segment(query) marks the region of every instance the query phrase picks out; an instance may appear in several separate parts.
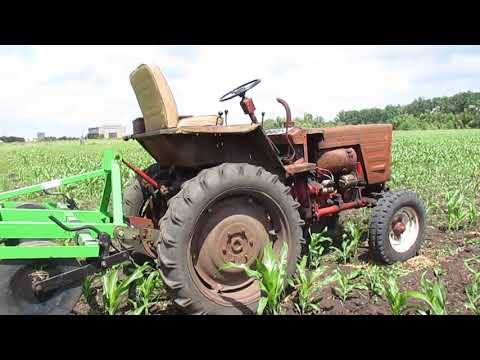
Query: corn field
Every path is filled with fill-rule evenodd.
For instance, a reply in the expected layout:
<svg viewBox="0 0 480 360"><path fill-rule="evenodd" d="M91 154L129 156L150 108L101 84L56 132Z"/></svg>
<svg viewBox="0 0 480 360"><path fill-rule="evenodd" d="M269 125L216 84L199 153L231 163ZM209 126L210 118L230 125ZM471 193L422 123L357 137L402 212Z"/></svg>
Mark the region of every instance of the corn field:
<svg viewBox="0 0 480 360"><path fill-rule="evenodd" d="M310 255L300 263L297 278L283 280L290 285L272 292L262 306L271 314L418 314L427 315L464 314L480 314L480 130L435 130L431 131L394 131L392 178L388 185L393 190L403 189L417 191L426 203L429 222L425 247L419 256L404 263L386 267L371 263L366 255L366 222L368 218L368 210L342 214L343 236L341 245L335 245L323 234L312 234ZM103 150L113 147L128 161L143 169L155 161L134 141L87 140L83 143L76 141L67 141L15 144L0 144L0 192L58 178L65 177L100 168ZM144 265L121 274L118 267L85 282L82 306L76 309L77 313L127 314L161 314L174 312L155 269ZM103 186L101 178L63 188L82 208L94 207L100 200ZM468 274L468 284L464 286L455 281L458 271ZM125 183L133 172L122 166L122 178ZM37 200L36 194L20 200ZM263 274L259 272L255 275L261 283Z"/></svg>

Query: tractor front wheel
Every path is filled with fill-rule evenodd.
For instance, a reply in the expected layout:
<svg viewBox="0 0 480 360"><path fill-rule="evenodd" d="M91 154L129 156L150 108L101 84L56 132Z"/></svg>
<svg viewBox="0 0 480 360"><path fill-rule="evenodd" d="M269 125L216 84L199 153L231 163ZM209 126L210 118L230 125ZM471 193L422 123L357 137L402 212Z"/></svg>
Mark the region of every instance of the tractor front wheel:
<svg viewBox="0 0 480 360"><path fill-rule="evenodd" d="M381 262L388 264L404 261L417 255L419 251L423 241L426 222L426 211L423 203L416 193L404 191L399 192L387 192L378 202L377 206L373 209L369 227L369 247L375 258Z"/></svg>
<svg viewBox="0 0 480 360"><path fill-rule="evenodd" d="M169 201L169 206L165 215L160 222L160 237L158 246L159 266L163 280L175 303L186 314L251 314L256 312L260 295L259 283L240 269L222 269L226 262L243 263L255 269L256 258L261 258L265 244L272 243L274 251L278 252L285 241L288 245L288 273L293 275L303 245L302 228L303 223L297 210L298 205L290 195L290 189L281 182L278 177L259 167L246 164L232 164L229 163L201 171L196 177L184 183L181 191Z"/></svg>

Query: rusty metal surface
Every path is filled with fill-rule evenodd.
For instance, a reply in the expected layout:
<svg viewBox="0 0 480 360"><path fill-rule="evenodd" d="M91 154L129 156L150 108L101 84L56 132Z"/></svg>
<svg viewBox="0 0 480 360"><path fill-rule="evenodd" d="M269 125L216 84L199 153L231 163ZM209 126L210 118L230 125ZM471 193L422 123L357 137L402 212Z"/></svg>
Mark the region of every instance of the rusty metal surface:
<svg viewBox="0 0 480 360"><path fill-rule="evenodd" d="M391 158L392 132L393 128L391 124L372 124L370 125L352 125L333 128L327 128L323 129L323 141L319 142L318 147L319 150L340 147L357 147L360 153L357 154L364 165L366 178L369 184L383 183L389 180L391 175Z"/></svg>
<svg viewBox="0 0 480 360"><path fill-rule="evenodd" d="M159 231L153 228L153 223L150 219L139 217L130 216L128 218L129 224L133 227L117 227L114 231L114 239L119 242L124 246L131 247L134 251L142 253L151 258L156 258L156 242L159 238Z"/></svg>
<svg viewBox="0 0 480 360"><path fill-rule="evenodd" d="M350 172L354 170L357 164L357 157L356 153L353 148L339 148L341 149L328 150L322 151L317 161L317 165L319 168L326 169L330 170L332 173L337 174Z"/></svg>
<svg viewBox="0 0 480 360"><path fill-rule="evenodd" d="M359 208L375 204L374 200L367 198L361 198L361 199L346 203L316 209L315 215L318 217L331 215L336 214L342 211L355 208Z"/></svg>
<svg viewBox="0 0 480 360"><path fill-rule="evenodd" d="M286 165L285 168L288 174L293 175L299 173L308 171L312 171L316 168L316 164L314 163L308 163L302 162L304 163L295 163L290 165Z"/></svg>
<svg viewBox="0 0 480 360"><path fill-rule="evenodd" d="M198 276L193 278L201 292L215 302L225 305L231 305L232 300L246 304L256 300L260 294L258 284L241 269L223 269L224 264L229 261L254 267L256 259L261 257L264 246L271 240L268 231L270 225L265 208L247 196L236 196L217 201L209 207L198 221L191 243L190 253L192 254L191 265Z"/></svg>
<svg viewBox="0 0 480 360"><path fill-rule="evenodd" d="M294 144L302 144L306 143L307 136L308 132L307 129L300 128L296 127L288 129L288 135L290 139L290 141ZM283 145L287 145L288 143L287 139L285 135L285 131L283 131L283 132L275 134L269 135L269 138L276 144Z"/></svg>
<svg viewBox="0 0 480 360"><path fill-rule="evenodd" d="M172 165L188 168L198 168L218 165L225 162L238 163L248 163L260 166L273 173L284 176L285 172L283 165L278 157L275 149L269 141L262 128L257 125L242 125L238 126L203 127L203 131L207 128L211 129L202 133L185 131L188 128L177 129L173 132L158 131L136 137L139 142L152 157L162 166L168 167ZM212 128L222 129L222 132L211 132Z"/></svg>
<svg viewBox="0 0 480 360"><path fill-rule="evenodd" d="M292 122L291 115L291 111L289 106L287 102L284 100L280 98L275 99L283 106L286 112L286 117L285 126L288 128L293 127L294 123Z"/></svg>
<svg viewBox="0 0 480 360"><path fill-rule="evenodd" d="M253 131L261 125L258 124L242 124L238 125L231 125L225 126L221 125L217 126L189 126L174 128L163 129L151 131L140 134L135 135L131 138L136 139L140 139L152 137L159 135L189 134L200 134L211 133L228 134L226 133L243 134L248 133Z"/></svg>

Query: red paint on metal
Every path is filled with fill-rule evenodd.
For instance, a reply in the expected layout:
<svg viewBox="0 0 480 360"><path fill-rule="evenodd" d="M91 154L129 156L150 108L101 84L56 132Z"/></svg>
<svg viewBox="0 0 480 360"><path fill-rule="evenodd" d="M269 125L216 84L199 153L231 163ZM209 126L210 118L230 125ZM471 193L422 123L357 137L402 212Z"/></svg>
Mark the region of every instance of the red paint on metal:
<svg viewBox="0 0 480 360"><path fill-rule="evenodd" d="M294 196L295 199L301 204L303 208L309 208L310 204L310 199L309 195L307 191L307 185L305 179L301 177L297 178L299 179L295 179L295 181L292 187L292 192Z"/></svg>
<svg viewBox="0 0 480 360"><path fill-rule="evenodd" d="M332 215L348 209L364 207L370 202L367 199L363 198L362 199L351 202L340 204L342 205L335 205L323 208L318 209L317 208L315 212L317 217L319 217L328 215Z"/></svg>
<svg viewBox="0 0 480 360"><path fill-rule="evenodd" d="M140 217L133 216L129 216L128 218L129 224L133 226L134 227L153 227L153 223L151 219Z"/></svg>
<svg viewBox="0 0 480 360"><path fill-rule="evenodd" d="M393 231L397 237L401 235L406 229L405 223L404 225L401 221L400 221L396 223L393 228Z"/></svg>
<svg viewBox="0 0 480 360"><path fill-rule="evenodd" d="M364 174L362 164L359 162L357 162L356 173L357 171L357 177L362 179L364 178Z"/></svg>
<svg viewBox="0 0 480 360"><path fill-rule="evenodd" d="M154 179L149 176L144 172L133 165L122 159L122 162L128 167L141 177L148 183L155 187L155 188L160 189L161 187Z"/></svg>
<svg viewBox="0 0 480 360"><path fill-rule="evenodd" d="M244 109L245 114L253 114L256 109L254 105L253 100L250 98L246 98L241 101L242 106L243 111Z"/></svg>

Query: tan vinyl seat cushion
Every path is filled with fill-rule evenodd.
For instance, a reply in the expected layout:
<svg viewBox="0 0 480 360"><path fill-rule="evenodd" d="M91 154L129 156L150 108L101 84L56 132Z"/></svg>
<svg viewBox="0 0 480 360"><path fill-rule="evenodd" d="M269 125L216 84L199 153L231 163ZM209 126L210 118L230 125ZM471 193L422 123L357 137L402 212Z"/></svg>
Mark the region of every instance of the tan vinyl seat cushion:
<svg viewBox="0 0 480 360"><path fill-rule="evenodd" d="M179 121L177 127L196 126L209 126L222 125L223 123L223 119L216 115L206 115L204 116L197 116L184 118Z"/></svg>
<svg viewBox="0 0 480 360"><path fill-rule="evenodd" d="M159 129L180 127L193 126L198 126L221 125L223 120L216 115L212 115L192 117L185 117L180 120L178 115L177 106L169 86L165 78L157 66L150 66L142 64L130 74L130 81L143 115L146 131L158 130Z"/></svg>

